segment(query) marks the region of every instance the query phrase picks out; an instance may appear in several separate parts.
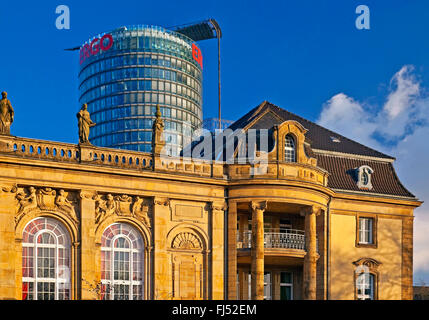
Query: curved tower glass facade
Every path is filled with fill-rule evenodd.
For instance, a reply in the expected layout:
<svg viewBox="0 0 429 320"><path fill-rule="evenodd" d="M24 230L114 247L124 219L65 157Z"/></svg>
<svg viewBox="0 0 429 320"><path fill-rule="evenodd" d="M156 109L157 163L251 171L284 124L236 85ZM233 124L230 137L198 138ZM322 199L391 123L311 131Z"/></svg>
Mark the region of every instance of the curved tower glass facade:
<svg viewBox="0 0 429 320"><path fill-rule="evenodd" d="M151 152L152 122L155 117L156 105L160 105L161 114L165 124L165 136L168 154L178 155L183 146L190 142L193 131L202 125L202 53L193 40L181 34L160 27L139 25L123 27L97 36L84 43L80 50L79 97L80 104L87 103L92 120L97 124L91 129L90 142L97 146L109 147Z"/></svg>

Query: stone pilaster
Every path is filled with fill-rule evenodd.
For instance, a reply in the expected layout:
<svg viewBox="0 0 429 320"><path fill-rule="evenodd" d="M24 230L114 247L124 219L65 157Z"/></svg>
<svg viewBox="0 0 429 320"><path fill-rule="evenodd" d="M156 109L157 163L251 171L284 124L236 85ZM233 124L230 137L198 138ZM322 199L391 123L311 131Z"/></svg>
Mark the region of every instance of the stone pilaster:
<svg viewBox="0 0 429 320"><path fill-rule="evenodd" d="M20 238L16 246L15 241L15 221L14 221L16 206L15 200L16 190L13 186L0 186L0 299L21 299L21 281L22 273L16 274L16 270L20 270L22 262L17 259L18 254L17 250L22 251ZM17 263L17 267L15 270L15 263Z"/></svg>
<svg viewBox="0 0 429 320"><path fill-rule="evenodd" d="M319 257L316 246L316 216L321 212L319 207L312 206L301 210L301 215L305 216L305 240L306 254L304 258L303 283L303 296L304 300L316 300L316 285L317 265L317 261Z"/></svg>
<svg viewBox="0 0 429 320"><path fill-rule="evenodd" d="M169 287L168 276L171 271L169 269L169 264L167 252L168 245L167 242L167 224L170 214L170 200L167 198L163 198L155 197L153 207L153 235L154 239L153 262L153 270L154 278L153 282L154 292L154 299L161 300L167 300L171 295L171 288Z"/></svg>
<svg viewBox="0 0 429 320"><path fill-rule="evenodd" d="M80 248L78 243L74 244L76 257L80 257L80 268L75 269L80 269L81 279L81 283L77 283L77 287L80 288L80 298L84 300L93 300L98 299L97 293L93 289L101 280L101 273L95 271L100 269L100 261L97 261L95 252L101 249L100 244L101 239L95 239L95 202L93 199L95 192L82 190L80 194L81 202L81 235L83 235L81 238ZM97 247L96 243L97 241L99 244ZM98 264L99 268L95 268Z"/></svg>
<svg viewBox="0 0 429 320"><path fill-rule="evenodd" d="M237 278L237 250L236 246L237 232L237 203L233 202L229 202L228 205L229 210L228 211L228 259L227 263L228 263L227 283L228 285L228 300L237 300L237 290L236 286Z"/></svg>
<svg viewBox="0 0 429 320"><path fill-rule="evenodd" d="M219 300L224 300L224 249L224 216L227 206L225 202L217 203L213 202L211 206L212 214L212 266L211 270L212 294L212 299Z"/></svg>
<svg viewBox="0 0 429 320"><path fill-rule="evenodd" d="M239 280L239 294L238 296L239 300L248 300L249 298L249 277L248 279L249 270L246 268L241 268L238 270Z"/></svg>
<svg viewBox="0 0 429 320"><path fill-rule="evenodd" d="M402 221L402 287L402 300L413 300L413 219L415 218L411 217L403 218Z"/></svg>
<svg viewBox="0 0 429 320"><path fill-rule="evenodd" d="M251 296L252 300L264 300L264 212L267 206L267 201L261 202L251 202L252 216L252 234L251 257Z"/></svg>

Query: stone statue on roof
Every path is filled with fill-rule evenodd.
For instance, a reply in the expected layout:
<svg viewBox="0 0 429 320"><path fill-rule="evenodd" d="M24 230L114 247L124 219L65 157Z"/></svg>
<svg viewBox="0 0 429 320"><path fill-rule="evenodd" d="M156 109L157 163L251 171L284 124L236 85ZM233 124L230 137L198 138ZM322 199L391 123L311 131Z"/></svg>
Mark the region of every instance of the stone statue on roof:
<svg viewBox="0 0 429 320"><path fill-rule="evenodd" d="M96 125L90 118L90 114L87 110L87 104L83 104L81 109L77 114L78 121L79 135L79 144L90 144L89 139L90 128Z"/></svg>
<svg viewBox="0 0 429 320"><path fill-rule="evenodd" d="M2 99L0 101L0 134L9 135L10 135L10 127L13 122L14 118L14 111L10 102L7 98L7 92L2 92L1 95L2 95Z"/></svg>
<svg viewBox="0 0 429 320"><path fill-rule="evenodd" d="M165 143L163 136L164 128L165 126L161 116L160 106L158 104L156 107L156 117L153 123L152 132L152 151L156 154L160 154L163 147L164 147Z"/></svg>

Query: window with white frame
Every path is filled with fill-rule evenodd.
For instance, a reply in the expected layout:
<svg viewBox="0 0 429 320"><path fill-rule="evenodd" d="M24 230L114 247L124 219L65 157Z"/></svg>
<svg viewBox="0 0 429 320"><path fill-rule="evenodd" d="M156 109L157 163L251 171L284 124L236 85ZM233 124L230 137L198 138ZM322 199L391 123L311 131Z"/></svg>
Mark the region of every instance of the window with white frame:
<svg viewBox="0 0 429 320"><path fill-rule="evenodd" d="M272 300L272 280L271 273L269 272L264 272L264 300Z"/></svg>
<svg viewBox="0 0 429 320"><path fill-rule="evenodd" d="M121 223L116 223L109 226L104 232L102 236L101 246L101 299L106 300L140 300L144 298L144 272L143 268L144 258L144 249L143 240L139 232L129 225Z"/></svg>
<svg viewBox="0 0 429 320"><path fill-rule="evenodd" d="M280 272L280 300L293 300L293 274L290 272Z"/></svg>
<svg viewBox="0 0 429 320"><path fill-rule="evenodd" d="M66 230L60 222L51 218L41 217L33 220L28 223L23 232L22 251L22 300L66 300L70 299L70 239Z"/></svg>
<svg viewBox="0 0 429 320"><path fill-rule="evenodd" d="M264 300L272 300L272 290L271 273L269 272L264 272ZM249 271L248 276L248 299L251 300L251 274Z"/></svg>
<svg viewBox="0 0 429 320"><path fill-rule="evenodd" d="M373 218L361 217L359 219L359 244L373 244L373 227L374 223L373 222Z"/></svg>
<svg viewBox="0 0 429 320"><path fill-rule="evenodd" d="M358 275L356 281L357 295L357 299L360 300L373 300L374 298L375 286L375 277L374 275L370 273L365 272Z"/></svg>
<svg viewBox="0 0 429 320"><path fill-rule="evenodd" d="M296 149L295 142L294 138L290 135L286 135L285 138L285 162L296 162Z"/></svg>

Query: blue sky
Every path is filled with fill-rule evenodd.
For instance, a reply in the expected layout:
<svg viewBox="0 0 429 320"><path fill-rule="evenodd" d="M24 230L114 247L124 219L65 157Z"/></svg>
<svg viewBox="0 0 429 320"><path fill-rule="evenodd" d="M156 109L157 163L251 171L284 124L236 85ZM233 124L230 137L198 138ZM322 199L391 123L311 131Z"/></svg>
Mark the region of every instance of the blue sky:
<svg viewBox="0 0 429 320"><path fill-rule="evenodd" d="M350 137L398 157L397 166L399 175L407 187L423 200L429 199L429 195L424 186L429 176L429 170L421 163L410 162L408 155L415 151L429 153L425 140L426 126L422 113L425 109L429 84L428 1L351 1L308 1L303 0L285 1L107 1L10 1L3 3L0 12L0 27L2 46L0 57L0 91L6 90L17 114L11 131L15 135L50 140L77 143L78 82L77 77L79 62L78 52L69 52L62 49L80 45L91 36L123 25L136 24L150 24L168 27L215 17L222 29L222 113L224 118L235 120L263 101L267 100L313 121L317 121ZM203 105L205 117L217 116L217 41L209 40L200 43L204 59L204 88ZM383 127L385 110L404 94L420 113L419 123L411 120L402 126L393 121L389 130ZM429 256L425 249L424 230L416 229L416 252L428 262L420 261L416 276L429 283ZM70 7L71 30L57 30L55 26L55 8L62 3ZM359 30L355 28L356 6L366 4L370 10L370 30ZM429 222L429 210L424 207L415 215L420 227ZM332 115L338 105L343 110L356 111L356 118L346 119L352 112ZM369 128L365 134L351 129L353 120L357 120L356 126ZM412 91L413 87L401 87L407 81L419 86L418 92ZM399 148L405 141L410 141L414 149ZM420 175L409 174L409 168L421 168ZM412 112L403 108L401 112Z"/></svg>

